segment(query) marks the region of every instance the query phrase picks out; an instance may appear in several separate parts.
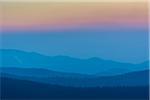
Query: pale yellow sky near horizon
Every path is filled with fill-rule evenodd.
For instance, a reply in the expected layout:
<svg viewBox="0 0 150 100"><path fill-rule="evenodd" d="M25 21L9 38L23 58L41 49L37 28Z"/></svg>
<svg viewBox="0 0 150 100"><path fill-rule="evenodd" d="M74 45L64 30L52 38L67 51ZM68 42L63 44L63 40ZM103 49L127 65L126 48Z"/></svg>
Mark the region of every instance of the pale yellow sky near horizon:
<svg viewBox="0 0 150 100"><path fill-rule="evenodd" d="M52 27L55 29L60 28L64 28L80 26L93 25L108 25L110 26L115 24L120 26L137 27L143 27L147 26L148 16L148 7L147 2L140 2L142 3L136 2L132 3L128 2L125 3L121 2L113 3L109 2L105 3L106 2L100 3L53 3L23 3L15 2L13 3L2 3L1 6L2 15L0 21L2 24L3 22L3 28L20 29L37 28L41 28Z"/></svg>

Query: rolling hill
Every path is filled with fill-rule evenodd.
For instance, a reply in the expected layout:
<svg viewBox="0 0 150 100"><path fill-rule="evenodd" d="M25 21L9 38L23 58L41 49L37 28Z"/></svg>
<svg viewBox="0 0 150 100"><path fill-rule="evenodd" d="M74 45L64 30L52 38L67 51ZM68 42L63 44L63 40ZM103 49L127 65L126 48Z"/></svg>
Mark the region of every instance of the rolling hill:
<svg viewBox="0 0 150 100"><path fill-rule="evenodd" d="M149 63L148 61L143 63L138 64L122 63L108 60L104 60L96 57L87 59L82 59L74 58L66 56L54 56L54 57L42 55L37 53L32 52L28 52L16 50L1 49L0 52L1 55L0 60L2 62L0 65L0 67L8 67L27 68L40 68L47 69L60 72L74 73L87 74L95 74L99 76L108 76L120 74L129 72L136 71L144 70L148 69Z"/></svg>
<svg viewBox="0 0 150 100"><path fill-rule="evenodd" d="M137 71L124 74L112 76L100 76L77 74L68 73L56 72L44 69L28 68L1 68L1 76L13 78L18 79L30 80L32 81L44 83L58 85L64 86L79 87L108 87L127 86L148 86L149 84L148 80L149 78L149 70Z"/></svg>
<svg viewBox="0 0 150 100"><path fill-rule="evenodd" d="M47 100L60 100L64 99L71 100L77 100L86 99L90 100L109 99L122 100L120 99L133 100L148 100L149 98L149 96L148 87L110 87L106 87L98 88L100 87L90 88L82 88L68 87L56 85L45 84L37 82L30 81L18 79L9 78L5 77L1 77L1 98L5 100L13 99L14 100L34 99L38 100L42 99Z"/></svg>

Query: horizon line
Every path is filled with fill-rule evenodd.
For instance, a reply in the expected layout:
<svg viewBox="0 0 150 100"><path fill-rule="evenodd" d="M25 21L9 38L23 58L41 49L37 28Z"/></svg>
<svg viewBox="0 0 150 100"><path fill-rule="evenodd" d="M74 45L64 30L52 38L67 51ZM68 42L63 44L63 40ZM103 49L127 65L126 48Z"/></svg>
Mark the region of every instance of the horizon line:
<svg viewBox="0 0 150 100"><path fill-rule="evenodd" d="M7 50L11 51L9 50L14 51L22 52L31 53L35 53L39 55L50 57L60 57L58 56L63 57L67 57L76 59L87 60L94 58L101 60L110 61L120 63L134 64L141 64L147 62L149 63L150 61L149 59L144 61L135 63L133 62L119 61L110 59L106 59L99 57L94 56L92 57L79 57L81 58L77 57L74 57L72 56L59 54L54 56L47 55L39 52L33 51L24 50L12 49L8 49L0 48L0 52L3 50Z"/></svg>

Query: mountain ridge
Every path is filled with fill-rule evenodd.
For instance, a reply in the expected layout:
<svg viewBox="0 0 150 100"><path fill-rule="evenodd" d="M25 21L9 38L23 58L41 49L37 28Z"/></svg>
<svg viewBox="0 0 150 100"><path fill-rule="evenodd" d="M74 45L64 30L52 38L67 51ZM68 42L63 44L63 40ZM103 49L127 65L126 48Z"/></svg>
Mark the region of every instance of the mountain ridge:
<svg viewBox="0 0 150 100"><path fill-rule="evenodd" d="M105 60L95 57L87 59L81 59L65 56L53 56L55 57L50 56L46 56L38 53L32 52L28 52L17 50L1 49L3 50L0 50L1 57L0 59L2 62L0 67L12 67L31 68L44 68L49 69L54 71L67 72L72 73L89 74L106 75L113 75L118 74L135 71L141 70L148 69L148 63L133 64L127 63L123 63L109 60Z"/></svg>
<svg viewBox="0 0 150 100"><path fill-rule="evenodd" d="M1 68L1 76L2 76L19 79L23 79L28 80L45 83L57 85L67 86L80 87L97 87L108 86L112 87L117 86L143 86L148 85L148 82L149 70L147 70L132 72L128 73L114 76L90 76L84 75L86 76L79 74L80 75L75 74L71 74L59 73L60 72L55 73L51 73L52 71L47 70L48 72L48 74L44 72L42 72L43 70L40 71L40 74L38 69L26 69L16 68L12 69L7 68L3 68L2 70ZM42 73L44 74L41 74Z"/></svg>

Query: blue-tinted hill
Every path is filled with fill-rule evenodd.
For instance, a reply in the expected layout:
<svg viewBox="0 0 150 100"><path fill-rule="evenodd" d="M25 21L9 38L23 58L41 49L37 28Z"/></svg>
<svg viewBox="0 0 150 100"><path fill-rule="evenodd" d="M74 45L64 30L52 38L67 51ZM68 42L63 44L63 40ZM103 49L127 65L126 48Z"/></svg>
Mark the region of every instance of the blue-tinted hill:
<svg viewBox="0 0 150 100"><path fill-rule="evenodd" d="M49 78L53 78L57 77L56 78L60 77L61 79L61 77L64 78L68 78L72 77L79 78L91 78L96 76L94 75L80 74L75 73L71 73L59 72L46 69L40 68L19 68L15 67L17 68L13 67L1 67L0 70L1 73L5 73L14 75L19 76L35 77L39 77L43 78L47 77Z"/></svg>
<svg viewBox="0 0 150 100"><path fill-rule="evenodd" d="M133 87L102 87L86 88L82 88L68 87L55 85L45 84L42 83L18 79L9 78L5 77L1 77L1 93L0 98L3 100L25 100L23 99L32 100L59 100L57 99L64 100L82 100L80 99L87 100L95 100L93 99L99 100L103 99L120 100L148 100L149 98L149 88L144 86L140 87L135 86Z"/></svg>
<svg viewBox="0 0 150 100"><path fill-rule="evenodd" d="M78 74L67 73L57 72L52 71L44 69L26 68L1 68L1 76L8 77L12 78L17 79L31 80L32 81L44 83L58 85L64 86L81 87L110 87L127 86L148 86L149 84L149 71L147 70L132 72L124 74L113 76L98 76Z"/></svg>
<svg viewBox="0 0 150 100"><path fill-rule="evenodd" d="M4 50L0 50L1 58L0 56L0 61L2 61L0 65L0 67L9 67L28 68L42 68L49 69L55 71L72 73L89 74L95 74L99 76L105 75L106 76L111 75L122 74L123 73L135 71L148 69L148 62L143 63L139 64L122 63L108 60L104 60L99 58L94 57L96 58L82 59L74 58L66 56L55 56L53 57L47 56L32 52L27 52L16 50L10 50L2 49Z"/></svg>

